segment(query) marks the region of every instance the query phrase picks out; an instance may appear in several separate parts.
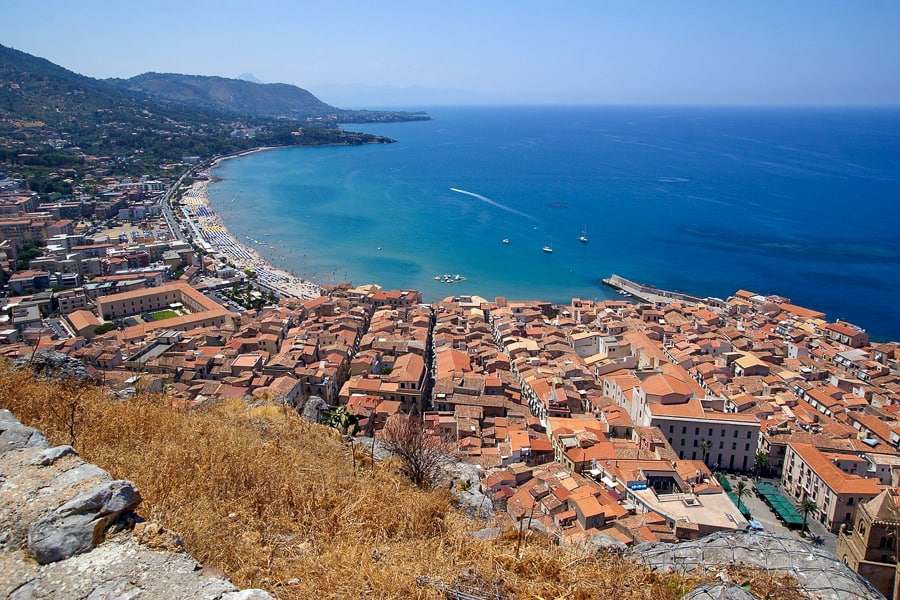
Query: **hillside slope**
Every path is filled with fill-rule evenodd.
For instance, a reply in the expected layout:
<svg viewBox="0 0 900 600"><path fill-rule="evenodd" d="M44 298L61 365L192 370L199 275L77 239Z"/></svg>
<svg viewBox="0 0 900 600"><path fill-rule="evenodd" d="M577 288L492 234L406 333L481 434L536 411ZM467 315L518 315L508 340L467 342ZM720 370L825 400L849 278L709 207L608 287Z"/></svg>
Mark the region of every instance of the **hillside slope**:
<svg viewBox="0 0 900 600"><path fill-rule="evenodd" d="M299 118L337 112L335 108L323 102L306 90L292 85L278 83L274 84L263 84L234 79L209 76L150 73L146 73L119 82L124 88L196 106L248 115Z"/></svg>
<svg viewBox="0 0 900 600"><path fill-rule="evenodd" d="M183 535L186 548L202 564L223 569L239 587L260 587L280 598L441 598L445 588L474 590L507 598L568 598L679 599L701 580L701 576L655 573L619 555L599 553L593 548L558 547L550 537L532 532L525 536L521 556L517 556L517 529L501 523L499 536L473 536L488 524L470 520L455 509L448 491L422 491L405 482L392 463L369 464L365 449L350 450L331 429L304 423L291 413L272 406L249 409L241 403L188 412L172 409L153 397L122 401L110 398L97 388L82 388L59 382L37 382L26 372L0 372L0 408L9 408L22 422L43 431L52 444L71 443L81 455L117 477L136 483L144 500L138 513ZM761 597L789 599L802 595L794 578L721 566Z"/></svg>

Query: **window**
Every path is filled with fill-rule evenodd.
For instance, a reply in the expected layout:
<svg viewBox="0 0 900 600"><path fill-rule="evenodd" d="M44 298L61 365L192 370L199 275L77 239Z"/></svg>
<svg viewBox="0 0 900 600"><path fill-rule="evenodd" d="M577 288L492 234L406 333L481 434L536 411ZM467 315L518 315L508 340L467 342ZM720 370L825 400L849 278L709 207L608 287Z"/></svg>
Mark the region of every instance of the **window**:
<svg viewBox="0 0 900 600"><path fill-rule="evenodd" d="M669 433L674 433L674 425L670 425L669 429Z"/></svg>
<svg viewBox="0 0 900 600"><path fill-rule="evenodd" d="M687 430L687 428L688 427L684 426L682 428L682 434L686 434Z"/></svg>
<svg viewBox="0 0 900 600"><path fill-rule="evenodd" d="M685 444L685 440L682 438L680 441L680 446L682 446L682 448Z"/></svg>
<svg viewBox="0 0 900 600"><path fill-rule="evenodd" d="M847 503L848 506L853 506L854 502L854 498L853 497L849 497Z"/></svg>
<svg viewBox="0 0 900 600"><path fill-rule="evenodd" d="M749 451L750 449L750 445L749 443L745 445L745 451Z"/></svg>
<svg viewBox="0 0 900 600"><path fill-rule="evenodd" d="M732 437L737 438L739 433L736 429L734 432L734 436Z"/></svg>
<svg viewBox="0 0 900 600"><path fill-rule="evenodd" d="M713 435L713 430L711 427L708 431L708 437L712 437Z"/></svg>
<svg viewBox="0 0 900 600"><path fill-rule="evenodd" d="M720 431L721 437L725 437L726 433L724 429Z"/></svg>
<svg viewBox="0 0 900 600"><path fill-rule="evenodd" d="M693 445L694 447L698 447L698 440L694 439L693 441Z"/></svg>
<svg viewBox="0 0 900 600"><path fill-rule="evenodd" d="M699 435L700 433L700 429L701 428L697 427L695 429L695 435Z"/></svg>
<svg viewBox="0 0 900 600"><path fill-rule="evenodd" d="M752 435L752 431L749 431L748 429L747 435L747 439L751 439Z"/></svg>
<svg viewBox="0 0 900 600"><path fill-rule="evenodd" d="M719 450L724 449L724 442L721 442L720 440L719 446Z"/></svg>
<svg viewBox="0 0 900 600"><path fill-rule="evenodd" d="M733 451L736 450L737 446L737 444L735 441L732 445L732 449Z"/></svg>

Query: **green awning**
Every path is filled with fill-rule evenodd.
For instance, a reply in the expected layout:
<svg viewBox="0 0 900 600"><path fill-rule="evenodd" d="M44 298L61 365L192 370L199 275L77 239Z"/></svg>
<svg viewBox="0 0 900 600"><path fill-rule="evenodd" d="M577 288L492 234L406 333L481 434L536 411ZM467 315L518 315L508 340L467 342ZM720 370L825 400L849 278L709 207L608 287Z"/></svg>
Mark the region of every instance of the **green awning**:
<svg viewBox="0 0 900 600"><path fill-rule="evenodd" d="M765 482L759 482L754 485L757 492L762 498L776 513L779 517L788 527L795 526L802 526L804 521L803 517L790 501L781 494L772 484Z"/></svg>

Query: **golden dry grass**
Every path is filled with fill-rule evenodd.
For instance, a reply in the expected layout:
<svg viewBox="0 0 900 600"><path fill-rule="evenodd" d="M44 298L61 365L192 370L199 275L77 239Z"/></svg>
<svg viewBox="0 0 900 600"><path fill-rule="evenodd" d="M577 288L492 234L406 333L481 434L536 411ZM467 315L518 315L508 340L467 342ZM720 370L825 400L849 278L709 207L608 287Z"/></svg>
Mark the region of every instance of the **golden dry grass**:
<svg viewBox="0 0 900 600"><path fill-rule="evenodd" d="M278 409L248 411L238 402L196 411L173 410L157 398L145 397L124 401L112 399L97 389L82 390L56 382L38 382L26 373L1 370L0 375L0 408L9 408L22 422L42 430L53 444L69 443L73 399L79 398L74 425L77 452L117 477L135 481L142 493L141 515L183 535L186 548L199 562L222 569L241 587L262 587L279 598L440 598L440 585L467 584L511 598L604 598L668 600L678 598L699 582L699 578L654 574L616 557L591 555L560 547L538 534L528 538L521 559L514 557L517 533L508 527L497 540L475 540L470 532L487 524L473 522L457 512L447 491L421 491L404 480L389 462L372 468L363 451L354 459L333 430L304 423L295 416ZM796 581L759 573L742 576L762 598L798 598Z"/></svg>

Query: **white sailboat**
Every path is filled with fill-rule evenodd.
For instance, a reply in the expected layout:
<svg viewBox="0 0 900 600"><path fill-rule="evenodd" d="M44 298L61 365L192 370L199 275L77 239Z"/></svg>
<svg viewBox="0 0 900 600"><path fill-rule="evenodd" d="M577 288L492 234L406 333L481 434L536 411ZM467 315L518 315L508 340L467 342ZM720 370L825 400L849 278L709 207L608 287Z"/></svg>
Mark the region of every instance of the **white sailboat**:
<svg viewBox="0 0 900 600"><path fill-rule="evenodd" d="M552 244L547 244L549 245L545 245L542 249L543 252L548 253L552 253L553 251Z"/></svg>
<svg viewBox="0 0 900 600"><path fill-rule="evenodd" d="M586 236L586 227L583 227L582 230L580 237L578 238L579 242L583 243L587 243L588 242L588 238Z"/></svg>

